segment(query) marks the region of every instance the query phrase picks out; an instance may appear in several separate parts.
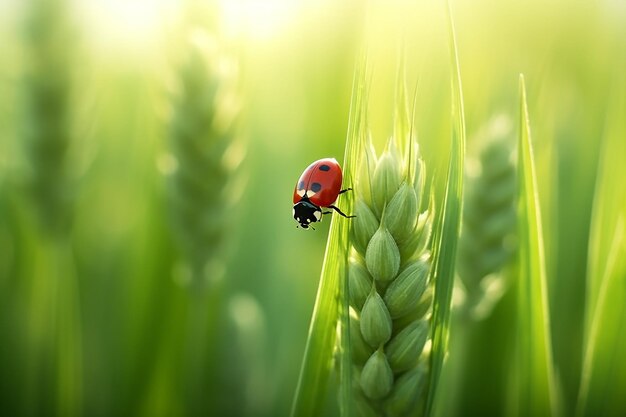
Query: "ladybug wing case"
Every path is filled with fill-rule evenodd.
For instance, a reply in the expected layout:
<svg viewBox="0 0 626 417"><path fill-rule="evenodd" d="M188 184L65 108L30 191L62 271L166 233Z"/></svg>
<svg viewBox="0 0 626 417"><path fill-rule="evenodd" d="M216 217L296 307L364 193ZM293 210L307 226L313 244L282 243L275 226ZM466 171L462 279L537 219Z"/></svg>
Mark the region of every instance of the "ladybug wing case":
<svg viewBox="0 0 626 417"><path fill-rule="evenodd" d="M307 193L310 180L310 175L313 170L314 166L316 165L317 161L309 165L303 172L298 180L294 189L293 202L295 204L301 200Z"/></svg>
<svg viewBox="0 0 626 417"><path fill-rule="evenodd" d="M334 158L325 158L316 161L307 167L299 179L294 191L294 204L305 196L314 204L320 207L326 207L334 203L341 189L342 177L342 172L340 166Z"/></svg>

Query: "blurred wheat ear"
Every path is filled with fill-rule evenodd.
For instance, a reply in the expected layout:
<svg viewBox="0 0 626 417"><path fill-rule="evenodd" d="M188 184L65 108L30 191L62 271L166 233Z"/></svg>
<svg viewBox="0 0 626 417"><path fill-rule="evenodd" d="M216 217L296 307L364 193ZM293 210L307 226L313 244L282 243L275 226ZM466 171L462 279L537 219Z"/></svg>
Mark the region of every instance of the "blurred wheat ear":
<svg viewBox="0 0 626 417"><path fill-rule="evenodd" d="M74 188L69 174L68 157L74 138L71 129L71 107L73 60L71 47L73 35L67 6L63 0L39 0L32 2L28 11L25 32L26 76L23 85L24 115L23 135L29 172L28 179L29 190L40 222L46 234L58 235L62 236L67 234L70 223Z"/></svg>
<svg viewBox="0 0 626 417"><path fill-rule="evenodd" d="M24 410L27 415L53 415L72 416L81 414L82 380L82 356L78 286L69 234L73 215L73 196L75 192L72 163L69 156L76 139L71 129L73 112L72 99L73 69L76 63L74 53L76 44L70 14L69 4L62 0L41 0L32 2L27 9L25 32L25 78L22 89L25 119L23 125L28 192L35 213L37 238L34 242L34 257L28 278L30 287L28 296L29 312L25 357L26 364L24 394Z"/></svg>
<svg viewBox="0 0 626 417"><path fill-rule="evenodd" d="M478 136L480 151L473 170L468 170L466 190L464 197L463 226L459 244L458 273L465 288L465 297L462 310L466 319L480 319L489 315L494 304L499 300L507 285L503 276L503 269L511 258L515 247L514 239L516 223L516 204L517 186L516 167L512 158L514 147L514 136L512 122L503 114L491 120Z"/></svg>
<svg viewBox="0 0 626 417"><path fill-rule="evenodd" d="M446 365L446 378L450 383L446 395L443 415L503 414L506 394L502 380L506 377L512 334L511 323L515 316L507 310L503 298L512 296L510 289L512 278L510 263L515 247L517 177L515 164L512 158L515 144L512 120L502 114L491 119L474 137L478 156L467 164L463 212L464 220L459 245L457 269L460 282L456 289L458 295L453 316L450 359ZM485 391L492 393L494 398L487 403L481 398ZM492 343L486 345L485 340L488 336Z"/></svg>
<svg viewBox="0 0 626 417"><path fill-rule="evenodd" d="M189 281L184 283L188 290L188 325L185 351L186 363L184 388L188 406L200 408L187 411L196 415L211 405L206 399L209 378L216 378L211 367L216 367L215 354L215 343L211 343L211 335L217 332L218 323L217 319L223 296L221 281L232 230L233 210L242 190L237 173L243 152L238 136L237 122L239 107L236 92L237 68L234 60L225 55L218 40L203 26L191 25L182 47L183 56L175 75L171 93L171 119L169 123L170 165L168 196L172 229L177 241Z"/></svg>
<svg viewBox="0 0 626 417"><path fill-rule="evenodd" d="M203 288L210 285L211 279L215 280L219 269L210 264L221 260L228 238L232 208L240 195L241 187L235 183L237 167L241 161L242 149L237 137L237 125L238 105L234 83L237 75L235 63L219 50L218 42L207 30L196 28L190 32L185 48L186 56L177 73L172 95L172 117L169 127L169 137L173 160L173 171L170 177L169 197L173 229L181 249L181 253L192 272L192 287Z"/></svg>

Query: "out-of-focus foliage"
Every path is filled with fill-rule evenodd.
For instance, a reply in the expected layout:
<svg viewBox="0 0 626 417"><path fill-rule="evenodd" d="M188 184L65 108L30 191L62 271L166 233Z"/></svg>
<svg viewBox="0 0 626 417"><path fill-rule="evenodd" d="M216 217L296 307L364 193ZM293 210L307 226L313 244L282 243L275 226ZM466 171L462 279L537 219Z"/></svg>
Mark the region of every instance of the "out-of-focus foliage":
<svg viewBox="0 0 626 417"><path fill-rule="evenodd" d="M171 226L166 173L172 170L168 132L171 92L175 74L182 5L168 0L4 1L0 3L0 383L0 414L16 416L43 409L46 415L176 415L204 409L223 416L279 416L288 415L305 345L329 222L308 233L295 228L290 206L294 181L308 163L322 157L343 155L353 71L362 46L366 45L372 70L368 115L373 138L386 138L399 50L405 50L409 91L417 84L416 125L421 154L435 179L443 176L449 156L451 87L445 6L439 2L279 1L224 0L215 4L215 17L206 23L224 52L238 63L239 127L246 156L239 172L247 179L241 197L233 185L222 198L240 202L230 211L234 227L229 231L230 251L218 252L223 271L219 301L203 312L214 317L201 331L189 333L190 300L184 259ZM622 273L600 278L602 259L613 259L597 251L620 247L598 211L609 200L597 193L611 193L602 165L614 159L599 156L603 137L626 137L620 115L625 89L626 9L622 1L566 2L460 0L450 2L456 28L470 154L477 148L471 138L496 113L516 114L518 73L525 73L544 240L553 365L565 415L573 414L582 380L587 400L580 403L580 413L592 415L609 368L623 381L624 358L601 356L613 338L599 337L593 348L594 322L602 318L602 329L619 329L620 321L612 306L626 302L617 290L601 298L601 281L615 289L626 280ZM464 357L474 387L484 386L469 401L444 368L441 382L451 393L449 404L472 404L500 416L507 411L507 371L515 357L507 354L517 300L506 292L475 331L451 333L450 345L471 339L473 347ZM196 337L206 345L208 377L206 395L188 395L189 346ZM34 135L54 134L45 124L71 132L71 143L59 164L49 165L55 152L30 146ZM47 38L36 73L32 71L33 33L45 30L59 12L71 35ZM36 87L59 91L69 105L62 117L64 101L41 101L37 120L30 97ZM48 239L39 219L62 224L62 241ZM58 4L42 21L31 18L47 4ZM617 403L607 401L606 415L618 414ZM625 176L623 165L611 165L616 178ZM615 234L626 223L612 218ZM443 181L431 184L440 193Z"/></svg>

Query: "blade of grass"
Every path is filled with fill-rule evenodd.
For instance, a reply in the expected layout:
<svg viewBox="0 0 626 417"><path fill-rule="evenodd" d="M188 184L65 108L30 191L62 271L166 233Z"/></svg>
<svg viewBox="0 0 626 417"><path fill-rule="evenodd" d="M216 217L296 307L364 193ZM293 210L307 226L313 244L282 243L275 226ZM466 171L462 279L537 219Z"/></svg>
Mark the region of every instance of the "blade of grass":
<svg viewBox="0 0 626 417"><path fill-rule="evenodd" d="M626 108L623 92L626 84L622 84L617 90L622 92L618 102L614 102L608 119L600 162L595 193L589 250L589 263L587 283L588 293L586 328L586 342L577 412L577 416L620 415L626 408L626 400L622 394L626 389L626 363L623 359L623 354L626 350L626 294L623 289L626 282L626 188L623 183L623 178L626 173L626 169L623 164L623 157L626 153L626 143L623 138L626 133L626 125L623 115Z"/></svg>
<svg viewBox="0 0 626 417"><path fill-rule="evenodd" d="M344 351L340 352L340 369L342 381L341 398L340 404L342 416L351 416L351 374L349 342L347 273L349 248L348 241L350 222L338 216L332 216L320 280L298 383L291 412L291 417L319 416L328 383L328 379L333 363L333 355L337 334L337 324L340 317L340 336L343 340ZM353 84L344 165L344 183L348 188L352 182L353 172L357 168L354 163L361 150L364 137L364 117L366 109L365 84L366 62L364 57L356 69ZM353 200L350 192L339 197L344 199L340 206L348 213L353 212Z"/></svg>
<svg viewBox="0 0 626 417"><path fill-rule="evenodd" d="M454 279L457 246L460 229L462 206L465 141L465 124L462 89L454 25L450 8L448 3L447 14L448 18L452 76L452 133L450 155L443 203L438 211L436 223L437 227L434 237L433 250L434 258L432 274L435 280L435 292L433 308L432 331L431 367L428 397L425 416L431 414L448 344L451 302Z"/></svg>
<svg viewBox="0 0 626 417"><path fill-rule="evenodd" d="M354 183L354 173L358 169L357 162L364 151L364 146L366 138L366 118L368 98L368 91L366 83L367 67L367 56L363 54L355 72L352 95L344 163L345 187L351 187ZM339 352L340 358L340 412L342 417L352 417L352 401L353 397L352 384L352 356L350 342L349 306L350 302L348 280L349 234L352 223L340 222L343 226L341 237L346 244L342 247L344 251L340 289L341 287L340 298L341 302L340 309L341 343L336 344L344 348ZM345 205L351 214L354 210L354 199L352 193L348 193L348 201Z"/></svg>
<svg viewBox="0 0 626 417"><path fill-rule="evenodd" d="M517 416L542 416L557 415L549 322L546 274L541 220L537 190L537 180L534 163L524 78L520 75L520 130L518 155L519 177L519 195L518 200L519 208L518 225L519 247L518 307L517 378Z"/></svg>

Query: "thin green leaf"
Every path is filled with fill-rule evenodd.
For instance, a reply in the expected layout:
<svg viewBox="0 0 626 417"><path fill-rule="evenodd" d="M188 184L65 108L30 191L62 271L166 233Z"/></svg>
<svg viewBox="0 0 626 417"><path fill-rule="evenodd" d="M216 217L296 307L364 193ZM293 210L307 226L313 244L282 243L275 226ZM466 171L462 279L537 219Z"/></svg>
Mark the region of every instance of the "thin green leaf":
<svg viewBox="0 0 626 417"><path fill-rule="evenodd" d="M396 77L395 95L394 118L394 129L392 137L399 141L401 147L400 151L404 154L402 159L406 162L410 158L412 143L413 143L412 130L413 126L409 117L409 113L406 90L406 61L404 49L401 49Z"/></svg>
<svg viewBox="0 0 626 417"><path fill-rule="evenodd" d="M452 133L450 153L444 198L437 215L437 230L434 237L433 250L434 254L433 267L433 276L435 280L435 292L433 308L430 385L426 407L426 416L431 414L448 344L451 302L454 280L457 246L460 228L462 205L465 139L465 124L462 89L454 27L451 11L448 3L448 15L452 78Z"/></svg>
<svg viewBox="0 0 626 417"><path fill-rule="evenodd" d="M327 389L329 375L333 365L333 354L336 343L338 321L340 325L339 332L341 339L339 355L341 386L341 416L350 416L352 399L351 384L351 366L348 311L349 299L347 276L349 245L348 239L351 222L339 216L332 217L320 280L304 356L291 412L291 417L319 416ZM366 62L364 57L355 71L343 168L344 176L344 186L349 187L353 182L357 159L362 151L365 138L365 117L366 103L365 78ZM352 193L346 193L341 196L341 207L348 213L352 213L354 205Z"/></svg>
<svg viewBox="0 0 626 417"><path fill-rule="evenodd" d="M518 305L517 376L517 416L548 416L556 414L556 404L549 322L546 275L541 218L537 190L537 181L534 164L526 97L524 78L520 75L520 113L519 162L519 208L518 225L519 247Z"/></svg>
<svg viewBox="0 0 626 417"><path fill-rule="evenodd" d="M577 416L622 415L626 407L626 399L623 394L626 390L626 363L623 359L623 355L626 350L626 293L623 288L626 283L626 187L623 182L626 169L623 163L623 158L626 153L626 123L623 115L626 108L623 83L621 91L610 112L601 156L595 194L591 230L589 263L587 283L588 291L586 341Z"/></svg>

